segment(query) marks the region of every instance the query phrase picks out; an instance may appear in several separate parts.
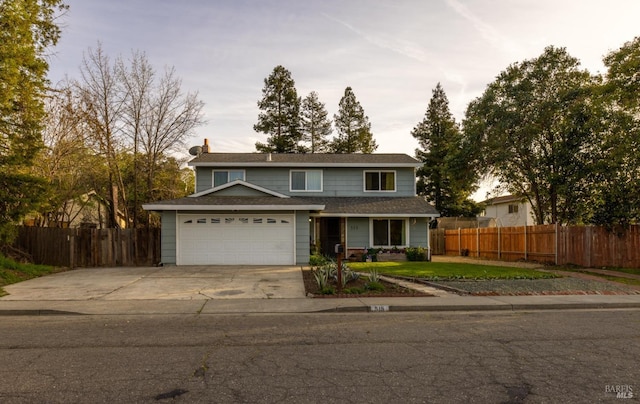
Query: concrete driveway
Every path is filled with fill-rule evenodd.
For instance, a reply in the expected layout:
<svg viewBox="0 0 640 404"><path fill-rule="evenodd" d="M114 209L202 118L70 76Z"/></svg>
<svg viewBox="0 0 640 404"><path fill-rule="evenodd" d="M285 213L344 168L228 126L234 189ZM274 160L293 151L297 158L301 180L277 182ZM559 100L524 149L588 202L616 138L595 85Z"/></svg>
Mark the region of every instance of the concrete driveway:
<svg viewBox="0 0 640 404"><path fill-rule="evenodd" d="M257 299L302 298L305 294L300 267L283 266L169 266L161 267L89 268L72 270L22 282L4 287L9 295L1 298L0 300L50 300L162 300Z"/></svg>

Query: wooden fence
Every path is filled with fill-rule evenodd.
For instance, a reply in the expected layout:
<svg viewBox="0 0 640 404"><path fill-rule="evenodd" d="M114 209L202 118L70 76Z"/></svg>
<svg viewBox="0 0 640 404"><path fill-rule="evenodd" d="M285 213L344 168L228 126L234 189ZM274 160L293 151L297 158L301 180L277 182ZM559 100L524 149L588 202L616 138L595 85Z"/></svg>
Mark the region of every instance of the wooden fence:
<svg viewBox="0 0 640 404"><path fill-rule="evenodd" d="M155 265L160 262L160 229L99 229L20 227L14 246L31 255L35 263L57 266L70 267L131 266L139 265L144 266Z"/></svg>
<svg viewBox="0 0 640 404"><path fill-rule="evenodd" d="M587 226L573 226L539 225L541 226L473 228L450 230L430 230L432 254L460 255L509 261L525 260L557 264L557 265L572 264L588 267L617 267L640 268L640 225L631 226L620 232L612 232L603 227Z"/></svg>

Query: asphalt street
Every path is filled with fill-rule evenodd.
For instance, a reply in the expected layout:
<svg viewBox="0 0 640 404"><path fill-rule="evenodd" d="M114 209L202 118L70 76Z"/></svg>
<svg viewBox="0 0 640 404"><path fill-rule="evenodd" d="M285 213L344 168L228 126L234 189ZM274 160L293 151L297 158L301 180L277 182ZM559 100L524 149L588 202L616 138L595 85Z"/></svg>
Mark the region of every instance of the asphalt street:
<svg viewBox="0 0 640 404"><path fill-rule="evenodd" d="M602 310L368 313L139 315L4 316L0 324L0 403L93 403L102 402L143 403L147 402L284 403L441 403L464 402L491 403L568 403L615 402L615 389L625 389L636 400L640 393L640 310Z"/></svg>

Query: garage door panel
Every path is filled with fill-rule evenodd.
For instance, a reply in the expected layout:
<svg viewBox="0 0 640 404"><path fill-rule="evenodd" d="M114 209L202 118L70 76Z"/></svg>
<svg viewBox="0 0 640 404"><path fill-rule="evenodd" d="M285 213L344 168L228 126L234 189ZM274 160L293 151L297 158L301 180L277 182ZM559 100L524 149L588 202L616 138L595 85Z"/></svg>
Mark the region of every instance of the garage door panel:
<svg viewBox="0 0 640 404"><path fill-rule="evenodd" d="M294 218L290 215L178 215L178 265L205 265L232 264L258 265L262 264L273 265L289 265L294 263Z"/></svg>

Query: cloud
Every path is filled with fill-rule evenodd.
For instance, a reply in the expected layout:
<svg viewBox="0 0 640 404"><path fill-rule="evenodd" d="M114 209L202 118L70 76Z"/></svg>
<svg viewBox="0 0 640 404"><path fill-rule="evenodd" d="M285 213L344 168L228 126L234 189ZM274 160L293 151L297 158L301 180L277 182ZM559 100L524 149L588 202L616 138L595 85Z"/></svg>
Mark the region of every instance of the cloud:
<svg viewBox="0 0 640 404"><path fill-rule="evenodd" d="M481 37L487 41L491 46L508 54L513 56L517 59L523 55L523 51L514 40L504 35L494 27L484 21L471 11L468 7L456 0L446 0L446 4L459 15L471 23L473 28L480 33Z"/></svg>

